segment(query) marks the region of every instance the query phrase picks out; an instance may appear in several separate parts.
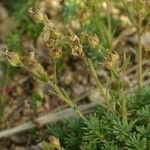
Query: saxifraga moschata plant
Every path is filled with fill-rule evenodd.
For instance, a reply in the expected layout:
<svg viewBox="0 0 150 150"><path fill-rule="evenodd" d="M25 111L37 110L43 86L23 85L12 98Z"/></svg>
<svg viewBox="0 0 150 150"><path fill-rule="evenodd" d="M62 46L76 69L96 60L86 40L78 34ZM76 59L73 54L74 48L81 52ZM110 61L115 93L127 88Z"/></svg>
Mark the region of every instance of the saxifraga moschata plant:
<svg viewBox="0 0 150 150"><path fill-rule="evenodd" d="M29 9L29 16L34 22L40 24L38 23L43 24L43 28L42 35L43 42L46 48L50 58L53 60L53 78L50 78L48 74L44 69L42 65L36 60L34 56L34 52L30 52L28 53L28 57L22 59L17 53L8 51L8 48L3 48L4 51L2 52L1 57L3 57L3 59L8 61L12 66L17 67L21 67L30 72L36 77L40 80L46 83L52 88L48 91L51 93L58 96L58 97L72 108L78 115L78 116L84 120L86 120L85 116L80 112L75 102L70 98L66 92L59 87L57 79L57 63L61 57L62 55L62 45L65 41L71 49L71 53L76 57L79 57L86 65L91 73L91 74L95 80L98 89L102 97L103 97L105 106L108 111L113 111L112 105L111 102L111 95L109 89L105 88L99 79L93 63L91 59L87 56L86 55L85 51L82 45L82 40L72 31L70 27L67 26L68 34L69 35L64 35L53 23L52 21L48 19L47 15L41 11L39 7L34 7ZM116 72L116 68L119 68L118 65L120 57L119 56L116 52L110 52L108 56L106 56L106 60L103 64L104 67L111 71L114 76L118 79L121 90L122 88L121 84L122 85L119 73L121 72L121 70L117 71ZM100 44L99 42L99 38L95 35L85 35L85 38L86 36L91 47L96 47ZM125 99L123 95L123 91L121 91L121 98L120 107L122 111L123 118L126 118L127 114L126 113L126 104Z"/></svg>

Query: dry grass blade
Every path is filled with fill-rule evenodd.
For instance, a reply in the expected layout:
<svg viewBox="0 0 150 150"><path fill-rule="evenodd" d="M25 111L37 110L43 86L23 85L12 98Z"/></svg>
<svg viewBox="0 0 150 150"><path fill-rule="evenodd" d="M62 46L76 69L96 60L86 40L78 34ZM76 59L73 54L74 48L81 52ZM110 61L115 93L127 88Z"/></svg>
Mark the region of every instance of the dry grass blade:
<svg viewBox="0 0 150 150"><path fill-rule="evenodd" d="M53 113L51 113L51 112L47 114L36 119L36 122L40 124L40 125L44 125L48 123L53 123L64 120L65 119L69 118L73 116L76 116L75 112L71 109L69 108L64 110L63 110L59 112ZM36 126L36 124L34 124L34 123L30 121L31 122L27 122L17 126L13 128L7 129L0 132L0 138L7 137L18 133L24 131L28 130ZM95 105L96 107L96 103L89 103L91 104L87 104L79 106L79 110L84 114L89 113L89 109L90 111Z"/></svg>

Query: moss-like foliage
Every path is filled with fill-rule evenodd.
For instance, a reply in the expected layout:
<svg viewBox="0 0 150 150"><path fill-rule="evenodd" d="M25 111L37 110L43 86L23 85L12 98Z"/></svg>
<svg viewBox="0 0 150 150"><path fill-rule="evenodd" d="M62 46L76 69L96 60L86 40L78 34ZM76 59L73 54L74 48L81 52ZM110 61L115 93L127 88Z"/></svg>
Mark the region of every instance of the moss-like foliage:
<svg viewBox="0 0 150 150"><path fill-rule="evenodd" d="M150 90L145 90L141 95L137 95L129 98L128 103L129 107L128 114L128 121L123 121L123 119L114 114L107 111L102 106L98 106L94 109L94 113L86 118L88 118L86 122L76 119L67 120L63 123L56 124L52 126L48 125L45 132L47 136L53 135L60 138L61 143L65 150L125 150L123 149L130 150L148 150L150 147L150 128L149 124L150 118L150 105L149 96Z"/></svg>

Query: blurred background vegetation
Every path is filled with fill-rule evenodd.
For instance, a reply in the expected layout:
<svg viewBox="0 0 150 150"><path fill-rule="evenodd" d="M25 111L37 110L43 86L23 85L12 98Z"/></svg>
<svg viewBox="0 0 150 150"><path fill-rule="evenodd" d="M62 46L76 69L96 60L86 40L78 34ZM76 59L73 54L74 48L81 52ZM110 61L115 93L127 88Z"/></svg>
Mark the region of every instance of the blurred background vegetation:
<svg viewBox="0 0 150 150"><path fill-rule="evenodd" d="M94 48L90 46L87 37L82 42L86 55L92 60L97 71L98 76L105 85L109 87L114 95L116 101L116 81L112 81L110 72L102 67L101 65L108 51L116 51L120 55L122 65L125 58L130 56L128 67L124 74L123 82L125 82L124 89L128 91L136 89L138 84L136 66L137 68L138 42L138 35L135 24L138 22L138 15L135 9L139 6L131 4L136 0L80 0L6 0L0 0L0 44L6 43L11 51L16 52L27 58L27 51L34 51L37 58L51 77L52 71L52 60L48 57L44 46L42 45L41 36L43 25L33 23L28 15L28 11L31 6L38 5L47 15L49 19L53 21L57 28L62 32L67 35L66 27L67 25L82 39L83 36L95 35L99 38L100 44ZM150 6L149 1L144 0L148 4L141 13L145 14L141 27L143 31L142 37L143 81L142 96L135 96L129 99L129 115L131 112L129 123L125 124L116 114L110 114L102 106L94 107L94 111L98 115L93 115L89 116L89 122L84 122L80 120L73 119L64 123L61 122L55 125L49 125L41 131L34 129L26 135L19 135L26 140L21 139L19 143L30 143L26 145L36 145L51 135L59 137L63 147L69 150L77 149L90 150L94 150L103 149L108 150L127 149L148 150L150 141L149 133L150 133L149 125L150 107L149 99L150 99L149 91L150 79L150 26ZM8 64L4 62L0 62L0 116L2 125L0 127L1 130L18 125L18 124L32 120L35 118L64 105L64 103L59 101L56 96L48 95L46 86L37 81L27 72L19 68L13 68ZM82 97L82 95L87 95L77 104L87 104L99 101L97 97L97 93L91 94L87 91L91 90L90 86L94 87L95 84L89 72L84 69L85 66L80 59L71 55L70 49L66 43L63 44L63 56L58 63L58 70L59 84L65 88L69 94L75 99ZM5 139L0 142L0 148L5 148L12 149L20 144L14 144L16 141L8 137L8 144ZM106 85L106 81L110 81L110 85ZM47 142L44 147L46 149ZM131 126L132 122L135 125ZM44 97L42 94L44 90Z"/></svg>

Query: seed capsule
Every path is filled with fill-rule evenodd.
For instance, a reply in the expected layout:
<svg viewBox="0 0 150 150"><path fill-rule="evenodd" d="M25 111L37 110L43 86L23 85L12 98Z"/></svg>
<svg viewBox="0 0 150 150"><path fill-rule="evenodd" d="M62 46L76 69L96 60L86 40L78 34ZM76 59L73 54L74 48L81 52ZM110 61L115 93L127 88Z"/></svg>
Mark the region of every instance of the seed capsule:
<svg viewBox="0 0 150 150"><path fill-rule="evenodd" d="M105 67L108 69L113 69L119 62L120 57L118 53L114 52L115 53L110 52L109 54L108 52L108 56L106 60L103 65Z"/></svg>
<svg viewBox="0 0 150 150"><path fill-rule="evenodd" d="M79 56L83 56L84 55L83 46L81 45L79 37L76 35L72 35L70 36L69 37L69 44L71 48L72 52L72 55Z"/></svg>
<svg viewBox="0 0 150 150"><path fill-rule="evenodd" d="M48 79L48 74L47 73L44 69L42 65L34 58L33 57L35 56L31 56L30 58L30 53L31 55L34 54L30 52L29 57L24 60L24 63L26 67L27 67L30 72L31 70L31 74L32 73L41 80L45 82L48 81L49 77Z"/></svg>

